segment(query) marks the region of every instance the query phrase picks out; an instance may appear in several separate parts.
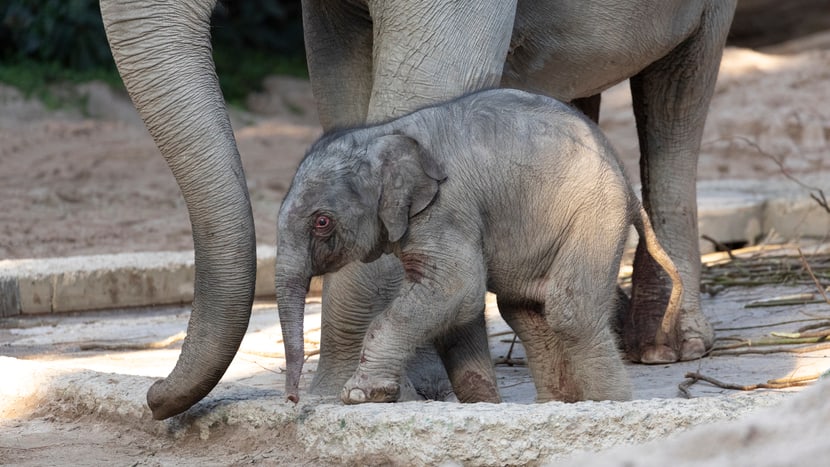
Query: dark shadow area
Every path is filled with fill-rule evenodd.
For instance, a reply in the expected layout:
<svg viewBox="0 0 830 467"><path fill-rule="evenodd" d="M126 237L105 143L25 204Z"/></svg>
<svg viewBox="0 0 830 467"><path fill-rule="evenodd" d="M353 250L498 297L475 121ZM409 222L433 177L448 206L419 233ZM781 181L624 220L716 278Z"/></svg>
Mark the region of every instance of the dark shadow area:
<svg viewBox="0 0 830 467"><path fill-rule="evenodd" d="M830 29L830 0L739 0L737 8L728 39L728 45L753 48L758 48L809 35L816 32Z"/></svg>

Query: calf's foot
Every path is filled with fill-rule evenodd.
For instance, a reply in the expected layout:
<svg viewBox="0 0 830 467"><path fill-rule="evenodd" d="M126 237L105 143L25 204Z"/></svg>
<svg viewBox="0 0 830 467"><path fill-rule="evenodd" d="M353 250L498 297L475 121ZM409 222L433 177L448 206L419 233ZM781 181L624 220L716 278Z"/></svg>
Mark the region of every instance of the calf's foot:
<svg viewBox="0 0 830 467"><path fill-rule="evenodd" d="M371 402L394 402L398 400L401 394L401 386L397 380L386 379L373 376L359 370L346 382L341 392L341 399L344 404L357 404Z"/></svg>

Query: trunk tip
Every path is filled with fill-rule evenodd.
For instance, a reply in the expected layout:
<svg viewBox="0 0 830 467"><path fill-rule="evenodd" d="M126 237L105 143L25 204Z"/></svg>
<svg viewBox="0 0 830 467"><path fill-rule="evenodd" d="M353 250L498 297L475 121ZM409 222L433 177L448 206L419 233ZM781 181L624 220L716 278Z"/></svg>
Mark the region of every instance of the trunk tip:
<svg viewBox="0 0 830 467"><path fill-rule="evenodd" d="M171 379L170 377L156 380L148 390L146 397L147 403L152 413L153 420L163 420L174 416L184 412L203 398L215 384L215 383L205 390L205 388L186 388L184 392L171 385Z"/></svg>
<svg viewBox="0 0 830 467"><path fill-rule="evenodd" d="M287 396L287 400L296 404L299 402L299 398L297 394L296 393L292 393Z"/></svg>
<svg viewBox="0 0 830 467"><path fill-rule="evenodd" d="M147 393L147 403L152 413L153 420L164 420L180 413L187 409L190 406L182 406L171 404L169 398L165 397L167 392L165 386L165 379L159 379L152 384Z"/></svg>

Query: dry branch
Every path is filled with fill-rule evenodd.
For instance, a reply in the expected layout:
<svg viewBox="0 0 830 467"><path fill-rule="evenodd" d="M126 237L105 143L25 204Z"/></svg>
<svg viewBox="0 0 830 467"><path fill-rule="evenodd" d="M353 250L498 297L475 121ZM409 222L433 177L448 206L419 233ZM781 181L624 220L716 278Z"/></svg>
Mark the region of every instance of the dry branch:
<svg viewBox="0 0 830 467"><path fill-rule="evenodd" d="M737 343L718 346L713 348L713 352L717 351L748 347L762 347L788 345L811 344L827 341L827 335L806 337L795 337L780 335L784 333L777 333L772 338L744 339Z"/></svg>
<svg viewBox="0 0 830 467"><path fill-rule="evenodd" d="M743 307L750 308L781 306L800 305L814 303L819 303L822 301L815 300L815 295L811 293L802 293L798 294L792 294L757 300L748 303Z"/></svg>
<svg viewBox="0 0 830 467"><path fill-rule="evenodd" d="M825 350L830 349L830 342L822 342L816 344L797 347L782 346L769 348L761 348L751 347L713 350L709 352L709 356L729 356L755 354L764 355L778 353L792 353L799 354Z"/></svg>
<svg viewBox="0 0 830 467"><path fill-rule="evenodd" d="M780 255L772 255L769 247L756 250L764 256L748 256L753 249L733 250L733 259L722 259L703 265L701 285L703 290L716 291L725 287L738 286L754 286L783 284L798 285L813 285L819 288L821 294L826 295L825 289L820 286L822 282L830 282L830 254L825 253L806 256L801 253L786 253L787 246L779 246ZM809 302L809 297L805 296L782 297L754 302L751 306L774 306ZM775 300L782 300L782 303L775 303Z"/></svg>
<svg viewBox="0 0 830 467"><path fill-rule="evenodd" d="M488 335L488 338L497 337L508 335L515 335L514 331L510 330L505 330L507 331L502 331L493 333Z"/></svg>
<svg viewBox="0 0 830 467"><path fill-rule="evenodd" d="M723 389L746 391L751 391L759 389L781 389L793 387L798 387L810 384L818 379L820 374L813 375L795 378L782 378L769 380L765 383L761 383L746 385L722 382L714 378L706 376L698 372L689 372L685 374L686 380L678 385L680 392L687 398L692 398L688 388L699 381L703 381Z"/></svg>
<svg viewBox="0 0 830 467"><path fill-rule="evenodd" d="M734 136L733 138L744 142L754 149L760 154L772 160L776 164L783 175L803 188L808 190L811 198L817 202L819 206L823 208L830 215L830 204L827 199L823 190L806 184L791 174L784 164L781 157L772 154L766 151L755 142L744 136Z"/></svg>
<svg viewBox="0 0 830 467"><path fill-rule="evenodd" d="M801 327L796 331L800 333L817 329L825 328L826 327L830 327L830 321L826 320L821 320L820 322L807 325ZM818 320L817 318L812 320Z"/></svg>
<svg viewBox="0 0 830 467"><path fill-rule="evenodd" d="M708 241L714 245L718 250L726 253L730 259L735 259L734 255L731 248L711 237L704 234L700 236L704 240Z"/></svg>
<svg viewBox="0 0 830 467"><path fill-rule="evenodd" d="M754 325L723 328L715 328L716 332L734 331L754 329L780 326L781 325L791 324L803 322L817 321L821 321L823 322L810 325L804 326L797 331L802 332L807 330L830 326L830 321L827 321L826 318L802 318L804 319L799 319L770 323ZM739 338L727 338L730 339L741 339ZM728 339L719 337L718 339Z"/></svg>
<svg viewBox="0 0 830 467"><path fill-rule="evenodd" d="M500 357L494 360L494 364L498 365L501 364L505 364L509 366L521 366L526 365L525 359L519 358L512 358L512 352L516 343L519 339L515 333L507 353L506 357Z"/></svg>
<svg viewBox="0 0 830 467"><path fill-rule="evenodd" d="M499 357L494 360L494 364L497 365L518 366L524 366L527 364L524 358L518 358Z"/></svg>
<svg viewBox="0 0 830 467"><path fill-rule="evenodd" d="M791 333L775 332L770 333L772 336L790 339L808 339L812 338L825 339L830 335L830 329L822 329L824 330L812 331L808 331Z"/></svg>
<svg viewBox="0 0 830 467"><path fill-rule="evenodd" d="M813 280L819 292L823 298L826 303L830 304L830 301L827 296L823 287L812 270L809 263L804 256L800 248L798 248L799 255L804 267Z"/></svg>

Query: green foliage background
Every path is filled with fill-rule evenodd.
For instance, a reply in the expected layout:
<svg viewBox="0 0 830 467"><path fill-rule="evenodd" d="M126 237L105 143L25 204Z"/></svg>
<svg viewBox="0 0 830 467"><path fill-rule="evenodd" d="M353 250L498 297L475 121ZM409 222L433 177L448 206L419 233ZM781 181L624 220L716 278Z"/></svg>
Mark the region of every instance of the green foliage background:
<svg viewBox="0 0 830 467"><path fill-rule="evenodd" d="M121 85L108 47L97 0L2 0L0 4L0 80L18 87L28 94L41 94L44 88L59 82L82 82L97 78L117 86ZM222 89L228 101L240 104L248 92L259 88L262 78L270 74L306 75L299 0L226 0L217 5L212 20L214 55Z"/></svg>

